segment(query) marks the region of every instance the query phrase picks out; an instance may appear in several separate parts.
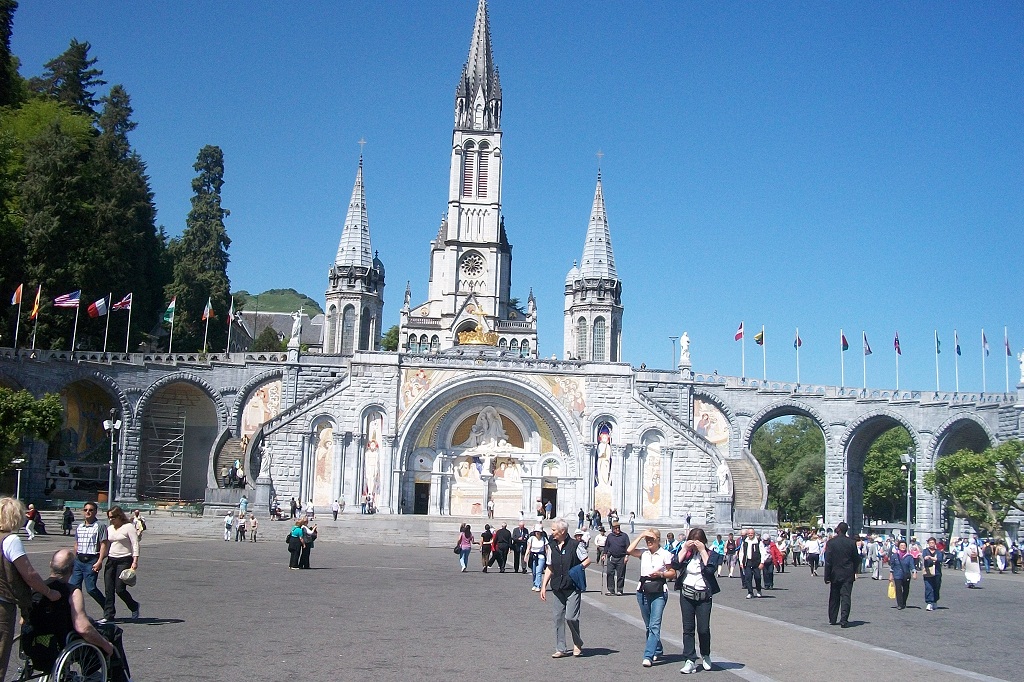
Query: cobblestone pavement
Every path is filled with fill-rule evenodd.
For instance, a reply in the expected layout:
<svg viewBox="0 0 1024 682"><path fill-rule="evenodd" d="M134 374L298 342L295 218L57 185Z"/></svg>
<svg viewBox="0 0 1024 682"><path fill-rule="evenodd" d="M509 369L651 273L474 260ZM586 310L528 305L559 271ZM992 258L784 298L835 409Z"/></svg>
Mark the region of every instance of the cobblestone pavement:
<svg viewBox="0 0 1024 682"><path fill-rule="evenodd" d="M163 680L442 680L473 677L620 680L626 675L654 679L679 679L681 629L675 592L665 614L666 663L647 670L640 667L644 636L634 595L608 597L598 591L602 574L592 569L582 619L586 651L581 659L551 660L554 638L550 607L540 602L525 575L480 572L478 561L463 575L450 549L347 545L340 542L318 542L312 553L312 571L289 571L284 540L286 525L269 524L269 534L258 544L151 534L146 535L135 596L141 603L142 619L121 624L136 681ZM744 600L739 579L725 579L713 611L713 655L716 679L805 681L845 670L878 671L899 680L1020 679L1024 664L1017 636L1021 581L1017 576L991 576L980 590L965 590L957 574L947 574L939 611L924 612L921 581L912 586L911 607L901 612L891 609L883 581L859 580L854 590L853 628L828 627L825 612L827 586L803 570L790 569L762 599ZM69 541L58 534L27 543L33 564L42 571L51 552ZM86 598L89 615L100 616L98 605ZM633 561L627 572L632 579L640 562ZM128 615L119 602L119 615Z"/></svg>

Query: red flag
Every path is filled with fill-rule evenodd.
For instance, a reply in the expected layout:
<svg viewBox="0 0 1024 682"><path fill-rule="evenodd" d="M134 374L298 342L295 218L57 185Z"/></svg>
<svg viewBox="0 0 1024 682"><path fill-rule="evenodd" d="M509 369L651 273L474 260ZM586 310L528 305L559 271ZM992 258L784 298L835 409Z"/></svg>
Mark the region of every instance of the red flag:
<svg viewBox="0 0 1024 682"><path fill-rule="evenodd" d="M33 308L29 319L34 321L37 317L39 312L40 305L41 289L41 285L38 286Z"/></svg>
<svg viewBox="0 0 1024 682"><path fill-rule="evenodd" d="M17 288L12 297L11 302L12 305L17 305L21 304L22 300L23 286L22 282Z"/></svg>
<svg viewBox="0 0 1024 682"><path fill-rule="evenodd" d="M735 332L734 340L742 340L744 333L744 326L743 322L741 322L736 333Z"/></svg>
<svg viewBox="0 0 1024 682"><path fill-rule="evenodd" d="M106 315L108 311L107 298L105 297L89 305L87 311L90 318L97 318Z"/></svg>

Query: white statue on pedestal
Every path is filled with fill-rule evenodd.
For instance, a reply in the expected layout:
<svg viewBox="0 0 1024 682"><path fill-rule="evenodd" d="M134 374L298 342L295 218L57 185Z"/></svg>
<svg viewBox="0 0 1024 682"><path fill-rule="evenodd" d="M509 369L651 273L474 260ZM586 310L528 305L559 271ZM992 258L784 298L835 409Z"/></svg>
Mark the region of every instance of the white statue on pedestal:
<svg viewBox="0 0 1024 682"><path fill-rule="evenodd" d="M718 466L716 472L718 480L718 484L719 494L729 494L728 480L731 472L728 464L723 460Z"/></svg>
<svg viewBox="0 0 1024 682"><path fill-rule="evenodd" d="M689 349L690 345L690 339L687 332L684 332L680 340L680 349L681 347L679 365L681 367L691 367L691 362L690 353Z"/></svg>

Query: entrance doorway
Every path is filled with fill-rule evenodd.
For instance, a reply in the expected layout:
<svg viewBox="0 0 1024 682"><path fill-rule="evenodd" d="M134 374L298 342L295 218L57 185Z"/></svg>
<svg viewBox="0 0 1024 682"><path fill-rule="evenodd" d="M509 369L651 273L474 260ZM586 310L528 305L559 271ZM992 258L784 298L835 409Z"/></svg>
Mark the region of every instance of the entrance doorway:
<svg viewBox="0 0 1024 682"><path fill-rule="evenodd" d="M544 478L542 483L541 496L541 502L546 506L550 500L552 507L552 518L559 517L558 502L558 493L556 479Z"/></svg>
<svg viewBox="0 0 1024 682"><path fill-rule="evenodd" d="M415 483L414 498L414 505L413 514L427 515L429 510L430 490L430 483L420 483Z"/></svg>

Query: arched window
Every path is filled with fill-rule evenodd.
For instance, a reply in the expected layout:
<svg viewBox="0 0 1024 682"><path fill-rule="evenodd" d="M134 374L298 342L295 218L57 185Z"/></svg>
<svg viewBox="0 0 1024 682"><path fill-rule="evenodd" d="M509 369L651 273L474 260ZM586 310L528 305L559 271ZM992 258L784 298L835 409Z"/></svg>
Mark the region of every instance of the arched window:
<svg viewBox="0 0 1024 682"><path fill-rule="evenodd" d="M342 320L341 354L346 355L352 355L354 346L355 334L355 311L354 306L349 305L344 308Z"/></svg>
<svg viewBox="0 0 1024 682"><path fill-rule="evenodd" d="M530 344L528 340L523 340L520 346L520 357L529 357L530 351Z"/></svg>
<svg viewBox="0 0 1024 682"><path fill-rule="evenodd" d="M420 352L425 353L429 352L430 348L430 341L427 335L423 334L420 338Z"/></svg>
<svg viewBox="0 0 1024 682"><path fill-rule="evenodd" d="M518 340L514 339L510 342L509 349L513 354L518 354L519 350L519 345Z"/></svg>
<svg viewBox="0 0 1024 682"><path fill-rule="evenodd" d="M478 167L477 171L478 175L477 180L477 197L483 198L487 197L488 170L489 156L489 145L485 142L481 142L479 156L477 165Z"/></svg>
<svg viewBox="0 0 1024 682"><path fill-rule="evenodd" d="M504 338L500 338L498 346L500 350L507 350L508 346L507 340Z"/></svg>
<svg viewBox="0 0 1024 682"><path fill-rule="evenodd" d="M418 353L418 337L411 333L408 337L408 353Z"/></svg>
<svg viewBox="0 0 1024 682"><path fill-rule="evenodd" d="M328 321L328 327L326 336L327 344L326 352L329 354L335 353L338 345L336 337L338 325L338 314L337 307L333 305L329 307L327 315Z"/></svg>
<svg viewBox="0 0 1024 682"><path fill-rule="evenodd" d="M605 353L606 341L606 323L604 318L599 317L594 321L593 338L593 345L592 360L603 363L606 359Z"/></svg>
<svg viewBox="0 0 1024 682"><path fill-rule="evenodd" d="M473 197L474 182L475 162L477 153L473 141L467 142L463 151L462 195L466 197Z"/></svg>
<svg viewBox="0 0 1024 682"><path fill-rule="evenodd" d="M359 350L371 350L373 349L370 342L371 326L371 314L368 307L363 308L360 323Z"/></svg>
<svg viewBox="0 0 1024 682"><path fill-rule="evenodd" d="M577 328L577 334L576 355L578 360L585 360L589 359L587 353L587 326L586 319L582 317L578 319Z"/></svg>
<svg viewBox="0 0 1024 682"><path fill-rule="evenodd" d="M440 343L438 335L432 335L430 343L430 348L431 352L437 353L440 349L439 347Z"/></svg>

